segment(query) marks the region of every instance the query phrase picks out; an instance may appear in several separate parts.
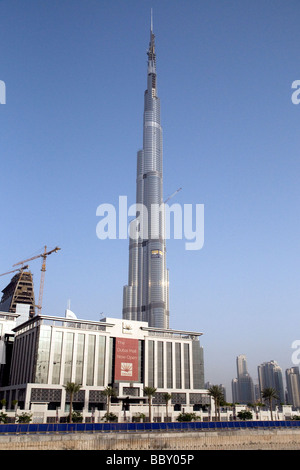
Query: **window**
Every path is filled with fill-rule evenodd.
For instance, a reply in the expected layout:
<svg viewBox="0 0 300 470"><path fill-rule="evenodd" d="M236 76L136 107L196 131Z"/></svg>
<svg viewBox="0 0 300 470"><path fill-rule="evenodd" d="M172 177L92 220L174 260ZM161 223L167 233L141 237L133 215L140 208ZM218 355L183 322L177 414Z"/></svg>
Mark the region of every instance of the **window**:
<svg viewBox="0 0 300 470"><path fill-rule="evenodd" d="M66 333L65 356L64 378L64 384L68 383L66 382L71 382L72 372L73 351L74 341L74 333L68 333L70 332Z"/></svg>
<svg viewBox="0 0 300 470"><path fill-rule="evenodd" d="M176 388L180 388L182 387L181 370L181 344L179 343L175 343L175 357L176 375Z"/></svg>
<svg viewBox="0 0 300 470"><path fill-rule="evenodd" d="M93 385L94 377L94 373L95 353L95 335L88 335L88 351L87 364L87 368L86 385Z"/></svg>
<svg viewBox="0 0 300 470"><path fill-rule="evenodd" d="M191 388L190 387L190 363L189 348L189 344L185 343L184 346L184 387L187 389Z"/></svg>
<svg viewBox="0 0 300 470"><path fill-rule="evenodd" d="M163 347L163 343L162 341L158 341L157 344L157 385L159 388L163 388L164 386L164 360Z"/></svg>
<svg viewBox="0 0 300 470"><path fill-rule="evenodd" d="M99 386L103 386L104 384L105 363L105 358L106 340L105 336L99 336L98 339L99 343L98 344L98 370L97 385Z"/></svg>
<svg viewBox="0 0 300 470"><path fill-rule="evenodd" d="M54 340L53 338L54 346L53 344L54 350L53 354L52 371L52 384L59 384L60 382L61 361L62 349L62 343L63 333L60 331L55 331L54 334Z"/></svg>
<svg viewBox="0 0 300 470"><path fill-rule="evenodd" d="M203 350L200 346L200 342L198 341L193 341L192 344L193 369L193 388L196 389L200 389L204 388L204 376L203 355Z"/></svg>
<svg viewBox="0 0 300 470"><path fill-rule="evenodd" d="M153 387L154 387L154 341L150 341L152 340L148 341L148 386Z"/></svg>
<svg viewBox="0 0 300 470"><path fill-rule="evenodd" d="M78 334L77 341L77 350L76 365L76 369L75 382L78 384L82 384L83 380L83 371L84 355L85 335L83 334Z"/></svg>
<svg viewBox="0 0 300 470"><path fill-rule="evenodd" d="M41 328L40 331L38 347L36 367L36 372L35 383L47 383L48 379L49 362L50 346L51 330L47 328Z"/></svg>
<svg viewBox="0 0 300 470"><path fill-rule="evenodd" d="M166 346L167 350L166 349L167 368L167 388L173 388L173 367L172 348L172 344L171 342L167 342Z"/></svg>

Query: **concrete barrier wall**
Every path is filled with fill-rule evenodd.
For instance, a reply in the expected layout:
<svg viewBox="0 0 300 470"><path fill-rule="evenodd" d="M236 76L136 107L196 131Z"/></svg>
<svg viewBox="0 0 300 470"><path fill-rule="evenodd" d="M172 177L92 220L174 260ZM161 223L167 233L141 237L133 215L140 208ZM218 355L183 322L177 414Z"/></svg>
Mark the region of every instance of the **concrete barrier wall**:
<svg viewBox="0 0 300 470"><path fill-rule="evenodd" d="M300 429L277 429L275 430L245 430L172 433L161 432L157 433L137 433L133 434L117 433L106 434L100 433L84 433L46 434L4 435L0 436L0 450L261 450L300 450Z"/></svg>

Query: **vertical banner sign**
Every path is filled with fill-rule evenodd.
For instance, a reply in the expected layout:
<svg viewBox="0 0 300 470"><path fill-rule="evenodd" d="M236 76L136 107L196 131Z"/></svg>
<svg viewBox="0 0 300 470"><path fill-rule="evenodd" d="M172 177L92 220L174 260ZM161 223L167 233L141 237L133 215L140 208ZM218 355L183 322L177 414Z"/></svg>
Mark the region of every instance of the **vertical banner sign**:
<svg viewBox="0 0 300 470"><path fill-rule="evenodd" d="M130 338L116 338L115 359L115 380L128 382L133 381L138 381L138 340Z"/></svg>

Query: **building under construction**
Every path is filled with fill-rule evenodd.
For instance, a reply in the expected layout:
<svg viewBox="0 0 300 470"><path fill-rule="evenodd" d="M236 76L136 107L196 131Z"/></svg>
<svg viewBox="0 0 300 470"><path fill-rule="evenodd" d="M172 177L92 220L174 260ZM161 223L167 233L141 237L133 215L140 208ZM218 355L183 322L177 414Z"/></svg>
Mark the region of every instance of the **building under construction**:
<svg viewBox="0 0 300 470"><path fill-rule="evenodd" d="M3 289L2 294L3 294L0 303L0 311L15 313L19 313L23 312L25 316L28 308L29 309L27 317L32 318L35 314L35 308L38 308L39 313L41 313L42 306L43 290L46 267L46 260L47 256L60 250L58 246L48 252L46 245L43 252L30 258L19 262L13 265L14 266L22 265L22 267L0 275L1 276L12 273L16 271L20 271L11 280L9 284ZM33 277L31 272L26 270L28 269L28 265L24 266L24 263L37 259L38 258L42 258L43 262L42 261L40 288L38 305L35 304L34 288L33 283Z"/></svg>
<svg viewBox="0 0 300 470"><path fill-rule="evenodd" d="M33 279L32 273L30 271L20 270L20 272L14 275L11 280L9 284L2 290L2 297L0 303L0 311L16 313L16 308L17 304L29 305L29 317L33 317L35 314L35 301Z"/></svg>

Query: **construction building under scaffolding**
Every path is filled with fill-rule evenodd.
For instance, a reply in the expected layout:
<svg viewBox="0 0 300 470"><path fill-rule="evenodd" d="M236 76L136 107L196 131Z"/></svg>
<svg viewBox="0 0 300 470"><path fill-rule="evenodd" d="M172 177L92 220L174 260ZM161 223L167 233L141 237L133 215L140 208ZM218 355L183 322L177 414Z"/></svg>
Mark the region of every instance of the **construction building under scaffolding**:
<svg viewBox="0 0 300 470"><path fill-rule="evenodd" d="M20 270L20 272L14 275L9 283L2 291L2 297L0 303L0 311L16 313L17 304L20 304L29 306L29 317L33 317L35 314L35 301L33 279L32 273L29 271Z"/></svg>

